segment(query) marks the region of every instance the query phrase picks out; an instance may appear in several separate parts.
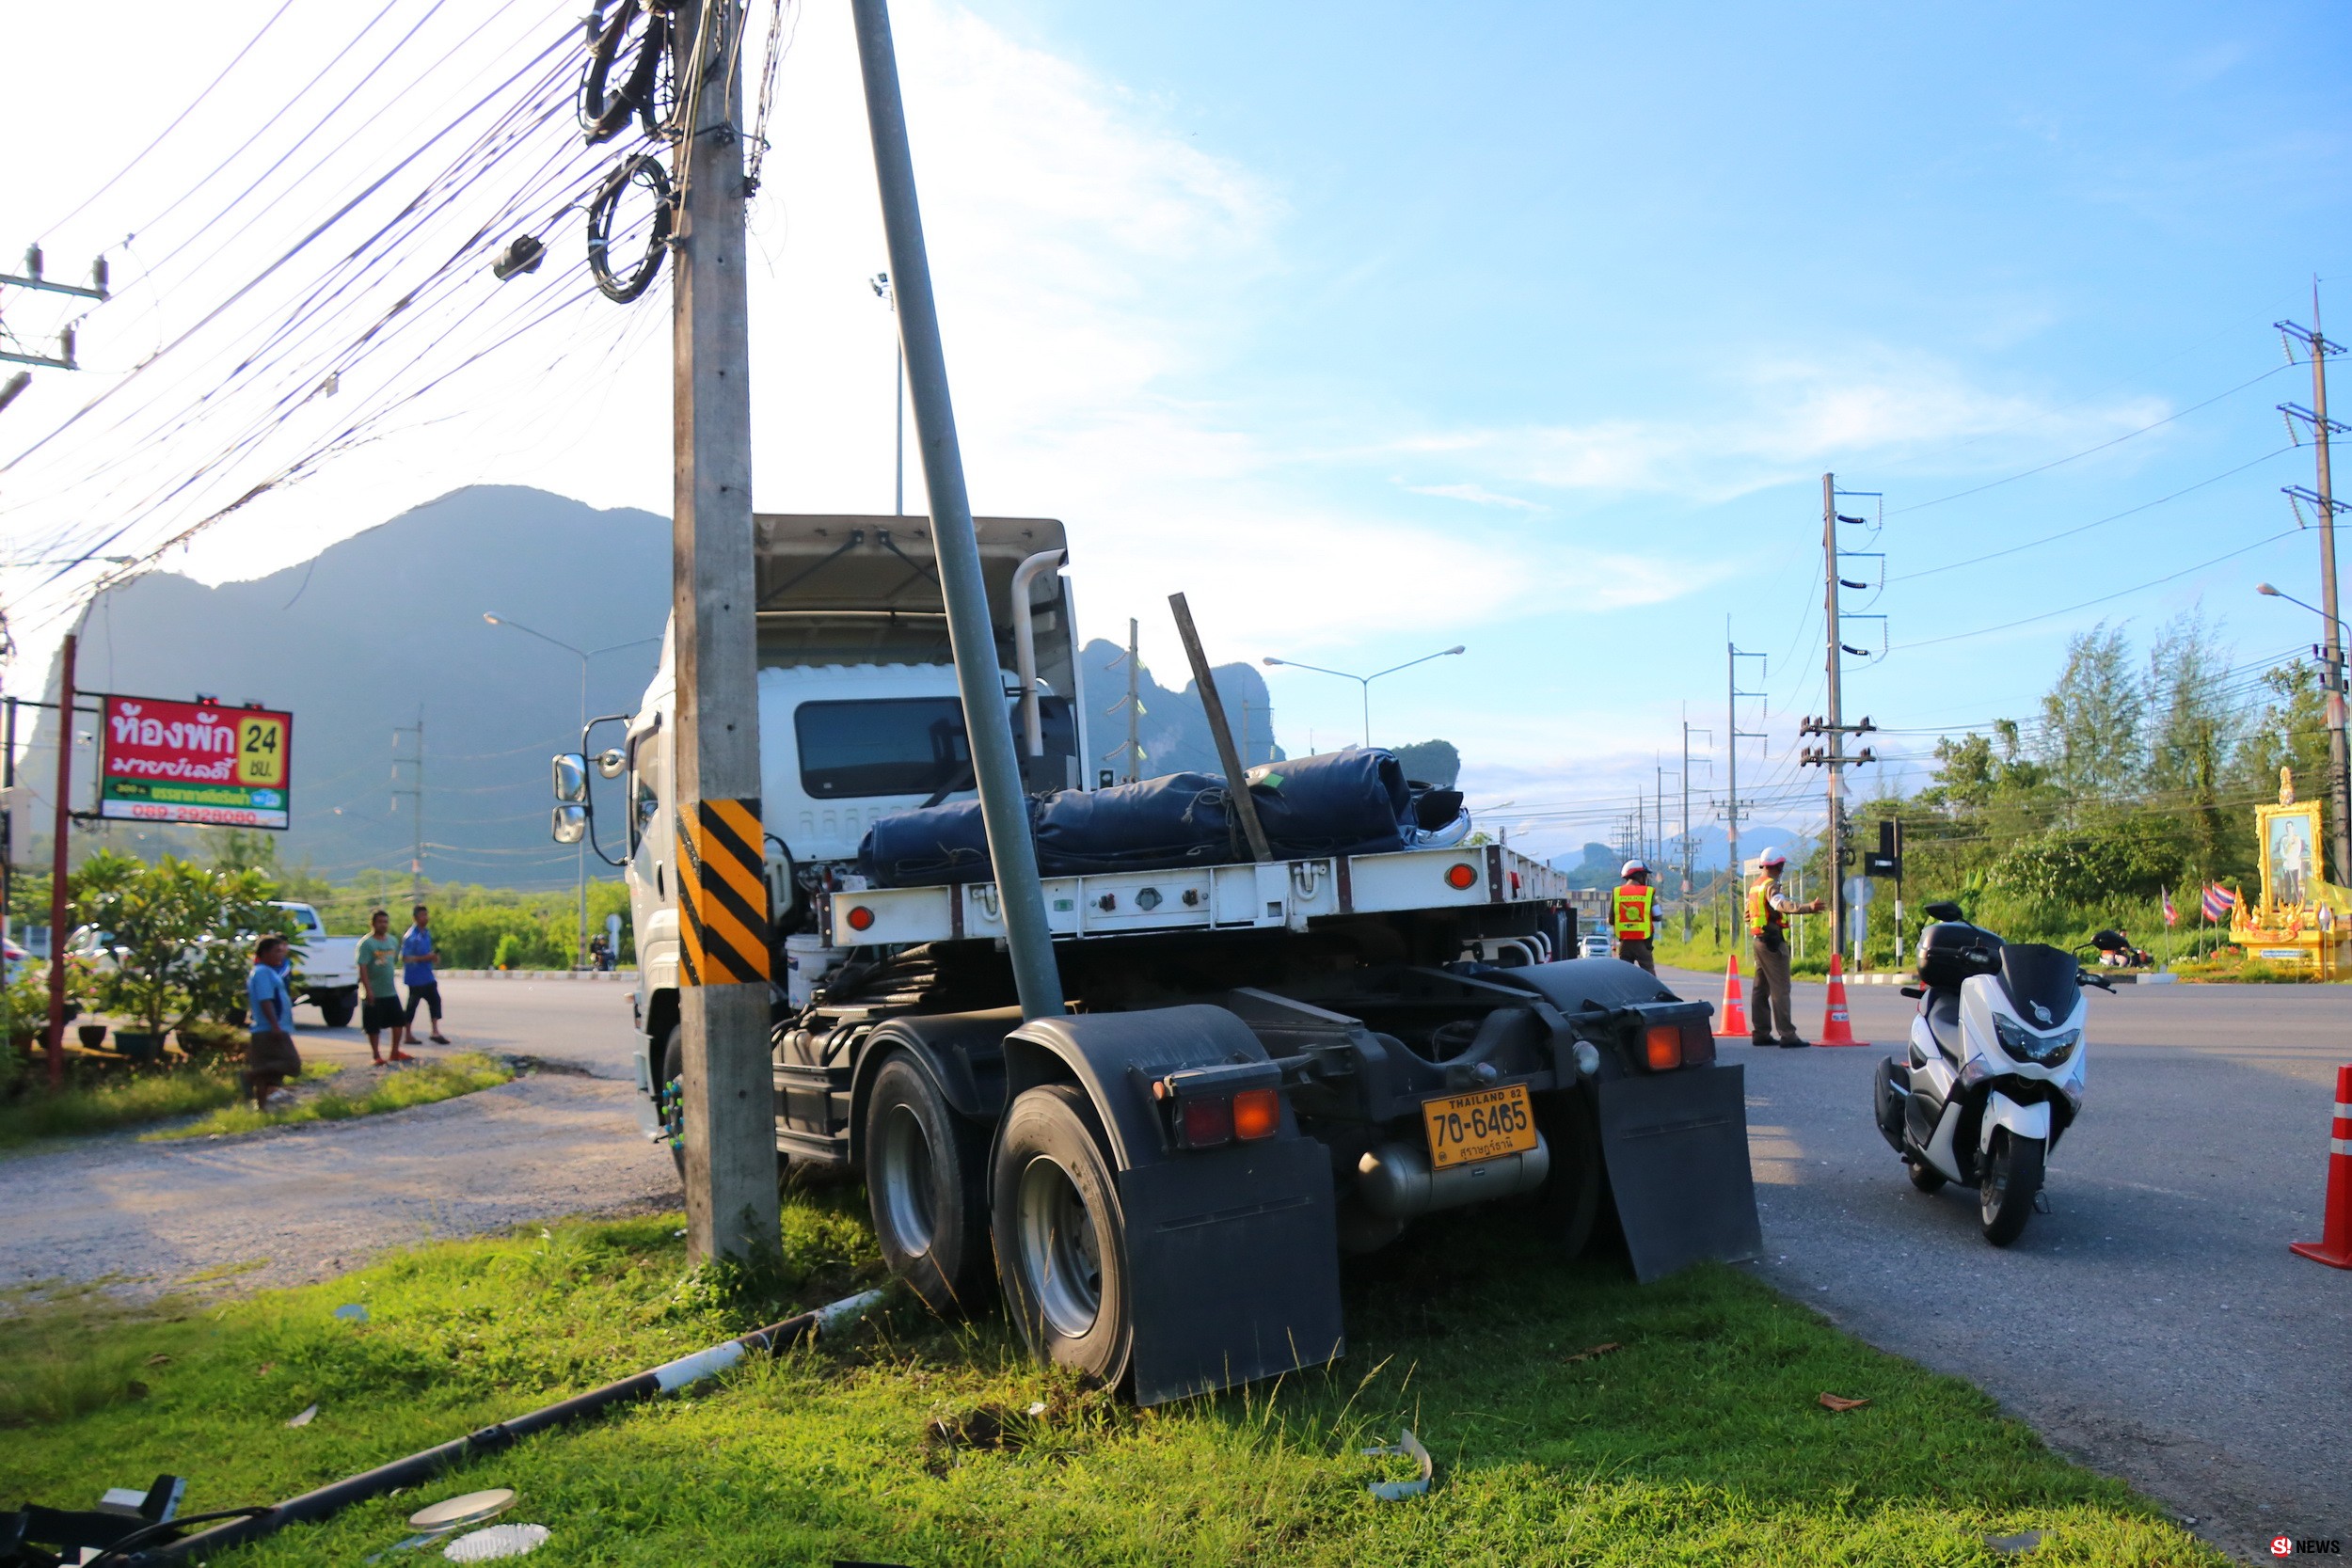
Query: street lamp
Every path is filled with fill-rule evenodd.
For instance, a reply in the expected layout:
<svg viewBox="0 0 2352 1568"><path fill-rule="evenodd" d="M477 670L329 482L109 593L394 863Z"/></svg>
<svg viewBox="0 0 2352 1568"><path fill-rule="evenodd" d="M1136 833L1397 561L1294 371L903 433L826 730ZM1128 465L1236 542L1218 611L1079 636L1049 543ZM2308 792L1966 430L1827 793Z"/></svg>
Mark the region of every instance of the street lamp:
<svg viewBox="0 0 2352 1568"><path fill-rule="evenodd" d="M643 638L593 650L583 650L535 629L490 612L484 612L483 619L490 626L502 626L524 633L570 653L580 660L580 724L584 736L587 723L588 660L600 655L660 641L658 637ZM579 938L575 962L583 966L587 960L588 928L585 867L586 846L584 840L578 847L578 889Z"/></svg>
<svg viewBox="0 0 2352 1568"><path fill-rule="evenodd" d="M905 364L903 349L898 342L894 325L894 415L896 422L896 440L894 457L894 515L904 515L904 372ZM896 291L887 271L872 275L869 284L877 297L882 300L896 318Z"/></svg>
<svg viewBox="0 0 2352 1568"><path fill-rule="evenodd" d="M1456 645L1367 675L1363 675L1272 657L1263 657L1261 662L1271 667L1295 667L1359 681L1362 690L1364 746L1370 747L1369 689L1372 681L1437 658L1463 654L1466 650L1464 645Z"/></svg>

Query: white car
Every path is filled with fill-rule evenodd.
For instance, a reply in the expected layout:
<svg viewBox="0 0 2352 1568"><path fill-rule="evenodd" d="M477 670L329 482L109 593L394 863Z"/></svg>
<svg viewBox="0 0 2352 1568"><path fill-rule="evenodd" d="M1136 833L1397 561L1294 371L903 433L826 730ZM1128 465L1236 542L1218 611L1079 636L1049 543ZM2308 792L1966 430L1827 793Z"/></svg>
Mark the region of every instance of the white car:
<svg viewBox="0 0 2352 1568"><path fill-rule="evenodd" d="M308 1001L318 1007L326 1026L336 1029L349 1025L358 1009L358 981L356 950L359 938L326 936L316 910L308 904L273 900L273 906L291 914L296 927L293 940L300 984L295 1002ZM73 932L68 943L68 952L99 968L110 968L116 961L109 932L84 926ZM242 935L237 940L249 945L249 940Z"/></svg>
<svg viewBox="0 0 2352 1568"><path fill-rule="evenodd" d="M1612 939L1606 931L1586 931L1580 936L1578 957L1587 958L1612 957L1613 953Z"/></svg>

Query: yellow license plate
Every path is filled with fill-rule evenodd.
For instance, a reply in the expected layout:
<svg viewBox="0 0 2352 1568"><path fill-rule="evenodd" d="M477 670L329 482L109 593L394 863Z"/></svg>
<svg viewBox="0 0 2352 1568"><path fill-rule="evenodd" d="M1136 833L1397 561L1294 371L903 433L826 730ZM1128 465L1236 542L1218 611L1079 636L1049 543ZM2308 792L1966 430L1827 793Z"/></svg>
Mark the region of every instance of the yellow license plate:
<svg viewBox="0 0 2352 1568"><path fill-rule="evenodd" d="M1440 1170L1536 1148L1538 1141L1528 1093L1524 1085L1512 1085L1425 1100L1422 1104L1427 1140L1433 1169Z"/></svg>

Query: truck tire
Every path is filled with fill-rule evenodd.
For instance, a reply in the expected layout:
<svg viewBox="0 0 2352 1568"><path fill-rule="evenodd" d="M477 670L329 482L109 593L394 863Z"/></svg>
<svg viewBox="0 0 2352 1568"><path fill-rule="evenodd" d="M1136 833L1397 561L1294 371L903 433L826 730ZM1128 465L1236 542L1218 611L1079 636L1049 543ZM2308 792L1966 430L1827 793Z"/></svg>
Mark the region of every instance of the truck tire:
<svg viewBox="0 0 2352 1568"><path fill-rule="evenodd" d="M1546 1240L1559 1247L1559 1257L1569 1260L1582 1255L1591 1240L1600 1210L1605 1179L1597 1114L1588 1094L1573 1090L1537 1096L1535 1111L1538 1127L1550 1148L1550 1170L1535 1196L1535 1211Z"/></svg>
<svg viewBox="0 0 2352 1568"><path fill-rule="evenodd" d="M322 994L315 999L326 1026L329 1028L343 1028L350 1023L357 1010L358 1003L357 990L339 990Z"/></svg>
<svg viewBox="0 0 2352 1568"><path fill-rule="evenodd" d="M674 1164L682 1184L684 1180L683 1135L684 1117L682 1037L679 1026L674 1023L667 1033L660 1054L660 1074L657 1085L656 1109Z"/></svg>
<svg viewBox="0 0 2352 1568"><path fill-rule="evenodd" d="M885 1060L877 1073L867 1099L864 1167L871 1214L879 1246L887 1267L936 1313L966 1313L984 1299L992 1273L985 1200L987 1154L985 1134L953 1111L929 1075L908 1053L896 1052Z"/></svg>
<svg viewBox="0 0 2352 1568"><path fill-rule="evenodd" d="M1041 1359L1072 1368L1099 1385L1116 1387L1131 1369L1134 1327L1124 1248L1124 1222L1100 1122L1083 1089L1058 1083L1028 1088L1012 1102L999 1134L992 1181L993 1231L1004 1298L1031 1352Z"/></svg>

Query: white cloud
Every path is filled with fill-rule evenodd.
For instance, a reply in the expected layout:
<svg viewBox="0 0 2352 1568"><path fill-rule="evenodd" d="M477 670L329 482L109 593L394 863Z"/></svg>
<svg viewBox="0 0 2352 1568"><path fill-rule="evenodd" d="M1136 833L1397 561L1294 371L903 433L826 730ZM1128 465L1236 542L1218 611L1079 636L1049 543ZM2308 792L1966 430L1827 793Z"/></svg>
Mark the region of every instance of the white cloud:
<svg viewBox="0 0 2352 1568"><path fill-rule="evenodd" d="M1483 485L1470 483L1443 484L1404 485L1413 493L1460 500L1478 505L1520 510L1532 513L1543 513L1550 510L1542 504L1491 490Z"/></svg>
<svg viewBox="0 0 2352 1568"><path fill-rule="evenodd" d="M2030 395L1983 390L1950 368L1884 349L1860 350L1836 362L1793 357L1753 358L1726 386L1694 393L1704 412L1684 418L1419 432L1394 439L1385 450L1474 467L1501 483L1586 492L1672 493L1698 502L1718 502L1818 473L1826 463L1882 466L1933 457L1937 471L1950 471L1956 448L1987 471L2039 455L2059 455L2163 418L2170 405L2150 397L2062 407Z"/></svg>

